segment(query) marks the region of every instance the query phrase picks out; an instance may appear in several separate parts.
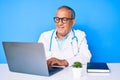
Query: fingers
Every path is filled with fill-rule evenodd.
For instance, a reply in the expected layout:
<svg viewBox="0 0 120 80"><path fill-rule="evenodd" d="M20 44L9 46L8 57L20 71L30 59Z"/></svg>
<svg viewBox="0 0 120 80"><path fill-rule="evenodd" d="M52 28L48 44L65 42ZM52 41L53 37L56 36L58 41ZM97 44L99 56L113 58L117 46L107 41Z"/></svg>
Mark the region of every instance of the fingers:
<svg viewBox="0 0 120 80"><path fill-rule="evenodd" d="M48 59L47 61L47 65L50 67L55 65L59 65L59 59L53 57L53 58Z"/></svg>
<svg viewBox="0 0 120 80"><path fill-rule="evenodd" d="M47 61L47 65L50 67L56 65L58 65L58 61L57 58L53 58L55 57L48 59Z"/></svg>
<svg viewBox="0 0 120 80"><path fill-rule="evenodd" d="M47 63L49 67L54 66L68 66L68 62L65 60L61 60L53 57L53 58L48 59L47 62Z"/></svg>

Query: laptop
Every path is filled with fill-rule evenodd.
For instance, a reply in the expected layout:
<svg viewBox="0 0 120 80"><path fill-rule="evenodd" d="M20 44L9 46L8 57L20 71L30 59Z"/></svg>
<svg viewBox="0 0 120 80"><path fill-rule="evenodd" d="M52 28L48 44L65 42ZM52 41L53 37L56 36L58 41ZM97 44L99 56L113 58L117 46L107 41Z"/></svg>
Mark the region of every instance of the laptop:
<svg viewBox="0 0 120 80"><path fill-rule="evenodd" d="M8 65L10 71L15 72L24 73L37 75L46 76L50 76L62 70L64 69L61 67L52 67L48 68L46 59L44 47L43 43L39 43L27 42L2 42L4 50Z"/></svg>

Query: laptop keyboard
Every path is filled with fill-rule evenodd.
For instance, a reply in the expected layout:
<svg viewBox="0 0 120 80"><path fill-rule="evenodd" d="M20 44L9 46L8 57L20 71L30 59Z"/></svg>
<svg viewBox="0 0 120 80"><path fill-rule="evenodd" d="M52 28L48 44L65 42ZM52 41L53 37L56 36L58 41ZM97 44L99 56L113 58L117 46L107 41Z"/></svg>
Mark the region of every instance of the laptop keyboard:
<svg viewBox="0 0 120 80"><path fill-rule="evenodd" d="M60 71L65 68L59 67L49 67L49 71L50 75L51 75Z"/></svg>

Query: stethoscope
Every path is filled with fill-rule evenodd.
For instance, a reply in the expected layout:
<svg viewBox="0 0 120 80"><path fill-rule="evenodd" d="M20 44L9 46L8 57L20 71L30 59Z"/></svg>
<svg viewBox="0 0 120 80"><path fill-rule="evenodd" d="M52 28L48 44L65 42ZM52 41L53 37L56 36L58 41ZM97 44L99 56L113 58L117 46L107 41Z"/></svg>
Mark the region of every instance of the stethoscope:
<svg viewBox="0 0 120 80"><path fill-rule="evenodd" d="M72 29L73 36L72 39L71 43L72 49L74 56L76 56L79 51L77 50L79 50L78 47L78 39L76 35L75 34L74 30ZM50 40L49 52L50 51L51 53L52 43L53 36L56 30L53 30Z"/></svg>

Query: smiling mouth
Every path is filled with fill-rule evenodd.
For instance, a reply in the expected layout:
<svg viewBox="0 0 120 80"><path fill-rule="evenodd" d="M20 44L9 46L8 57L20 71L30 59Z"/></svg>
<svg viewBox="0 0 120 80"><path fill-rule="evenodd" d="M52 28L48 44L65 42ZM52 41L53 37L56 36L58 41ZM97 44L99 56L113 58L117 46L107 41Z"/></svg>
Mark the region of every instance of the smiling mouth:
<svg viewBox="0 0 120 80"><path fill-rule="evenodd" d="M59 27L58 30L63 30L65 28L63 27Z"/></svg>

